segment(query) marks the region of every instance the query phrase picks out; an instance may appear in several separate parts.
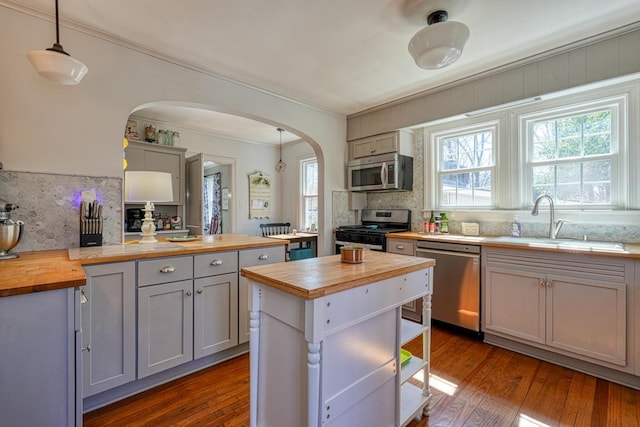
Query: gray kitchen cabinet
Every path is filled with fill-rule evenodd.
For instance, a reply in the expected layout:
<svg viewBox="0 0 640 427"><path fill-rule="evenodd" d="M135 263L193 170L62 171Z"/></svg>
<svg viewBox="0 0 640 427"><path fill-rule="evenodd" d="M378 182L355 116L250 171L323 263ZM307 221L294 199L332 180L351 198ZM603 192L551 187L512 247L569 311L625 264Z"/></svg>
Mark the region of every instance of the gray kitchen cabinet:
<svg viewBox="0 0 640 427"><path fill-rule="evenodd" d="M388 238L386 244L387 252L412 256L416 256L416 242L412 240ZM421 322L422 316L422 298L419 298L403 305L402 308L402 317L417 322Z"/></svg>
<svg viewBox="0 0 640 427"><path fill-rule="evenodd" d="M615 369L628 371L627 326L627 293L633 284L633 267L627 260L615 258L493 248L488 248L482 253L485 258L484 277L484 326L485 338L495 335L512 339L547 350Z"/></svg>
<svg viewBox="0 0 640 427"><path fill-rule="evenodd" d="M135 380L136 373L135 310L135 261L83 266L87 279L87 284L80 290L85 297L81 306L82 316L82 337L83 397L87 397L126 383Z"/></svg>
<svg viewBox="0 0 640 427"><path fill-rule="evenodd" d="M143 378L193 360L193 280L182 281L153 285L138 288L138 378Z"/></svg>
<svg viewBox="0 0 640 427"><path fill-rule="evenodd" d="M285 261L285 245L241 250L239 253L239 268L249 267L259 265L276 263ZM245 277L239 276L238 304L239 332L238 345L249 341L249 310L248 295L249 281Z"/></svg>
<svg viewBox="0 0 640 427"><path fill-rule="evenodd" d="M238 251L229 252L219 252L194 256L194 291L194 358L196 359L238 345Z"/></svg>
<svg viewBox="0 0 640 427"><path fill-rule="evenodd" d="M185 204L185 187L186 183L185 178L185 148L166 146L161 145L130 141L128 146L125 150L125 154L128 165L126 170L133 171L153 171L166 172L172 174L173 184L173 199L172 203L183 205Z"/></svg>
<svg viewBox="0 0 640 427"><path fill-rule="evenodd" d="M349 142L349 160L354 160L359 158L395 152L412 157L413 155L413 143L410 132L406 131L396 131L355 140Z"/></svg>
<svg viewBox="0 0 640 427"><path fill-rule="evenodd" d="M81 385L78 381L80 377L80 324L79 291L70 288L4 297L0 300L0 425L4 427L33 426L82 426Z"/></svg>

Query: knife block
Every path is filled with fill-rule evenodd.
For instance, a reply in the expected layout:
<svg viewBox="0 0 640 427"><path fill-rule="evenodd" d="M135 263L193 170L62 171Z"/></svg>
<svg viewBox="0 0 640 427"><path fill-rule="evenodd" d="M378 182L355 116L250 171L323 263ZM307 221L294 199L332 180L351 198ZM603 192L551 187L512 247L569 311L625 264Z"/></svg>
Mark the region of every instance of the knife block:
<svg viewBox="0 0 640 427"><path fill-rule="evenodd" d="M80 247L102 246L102 242L103 238L102 233L102 217L97 219L81 219L80 234Z"/></svg>

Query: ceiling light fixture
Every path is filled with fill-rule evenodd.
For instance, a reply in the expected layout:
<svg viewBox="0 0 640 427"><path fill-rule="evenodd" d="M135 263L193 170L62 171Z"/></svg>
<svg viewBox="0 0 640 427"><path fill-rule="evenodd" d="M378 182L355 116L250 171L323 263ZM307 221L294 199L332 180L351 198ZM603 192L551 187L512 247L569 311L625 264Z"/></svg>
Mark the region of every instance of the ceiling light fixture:
<svg viewBox="0 0 640 427"><path fill-rule="evenodd" d="M442 10L432 12L428 15L427 20L428 26L422 29L415 34L410 41L408 47L409 52L418 66L424 69L438 69L449 65L458 60L469 37L470 33L469 28L463 23L452 21L448 21L448 15L446 11Z"/></svg>
<svg viewBox="0 0 640 427"><path fill-rule="evenodd" d="M75 59L65 52L59 41L59 25L58 0L55 0L55 11L56 41L51 48L44 50L32 50L27 53L27 57L40 76L63 85L77 85L87 73L88 69L83 63Z"/></svg>
<svg viewBox="0 0 640 427"><path fill-rule="evenodd" d="M275 167L277 173L284 173L286 169L286 163L282 161L282 133L284 130L280 128L277 128L277 130L280 134L280 158Z"/></svg>

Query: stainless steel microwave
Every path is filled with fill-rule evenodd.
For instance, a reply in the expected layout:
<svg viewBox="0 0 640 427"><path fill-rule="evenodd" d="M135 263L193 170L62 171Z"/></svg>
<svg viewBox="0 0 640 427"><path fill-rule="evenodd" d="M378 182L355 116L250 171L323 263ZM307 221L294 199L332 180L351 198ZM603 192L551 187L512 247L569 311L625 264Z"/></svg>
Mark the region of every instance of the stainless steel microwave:
<svg viewBox="0 0 640 427"><path fill-rule="evenodd" d="M348 187L350 191L411 191L413 188L413 158L395 153L373 156L369 156L348 162Z"/></svg>

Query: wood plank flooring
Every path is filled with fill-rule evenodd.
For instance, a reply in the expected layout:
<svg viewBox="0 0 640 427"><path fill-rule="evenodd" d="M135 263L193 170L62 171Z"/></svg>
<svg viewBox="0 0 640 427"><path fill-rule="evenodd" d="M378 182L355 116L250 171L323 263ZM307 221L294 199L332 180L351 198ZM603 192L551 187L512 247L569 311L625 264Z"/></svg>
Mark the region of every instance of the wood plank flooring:
<svg viewBox="0 0 640 427"><path fill-rule="evenodd" d="M409 427L442 426L519 426L534 427L547 426L640 427L640 392L632 389L487 344L475 339L434 326L432 336L432 385L433 397L430 416L410 422ZM222 427L249 426L249 358L247 354L84 415L84 426L218 426ZM415 340L404 347L415 354L421 355L421 341Z"/></svg>

